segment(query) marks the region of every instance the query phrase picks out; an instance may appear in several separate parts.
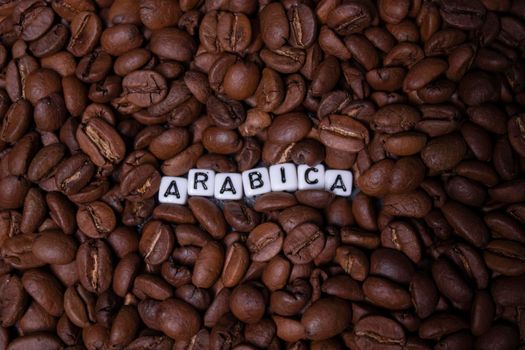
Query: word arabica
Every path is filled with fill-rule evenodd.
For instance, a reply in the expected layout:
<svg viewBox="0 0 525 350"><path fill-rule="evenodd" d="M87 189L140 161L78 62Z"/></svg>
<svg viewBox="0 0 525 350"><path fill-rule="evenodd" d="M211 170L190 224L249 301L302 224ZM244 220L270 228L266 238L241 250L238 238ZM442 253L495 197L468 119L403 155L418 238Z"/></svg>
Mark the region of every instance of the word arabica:
<svg viewBox="0 0 525 350"><path fill-rule="evenodd" d="M273 191L282 191L293 192L298 190L317 189L323 189L331 192L339 196L351 196L353 177L351 171L341 170L328 170L321 164L315 166L301 165L297 166L291 163L271 165L269 168L261 167L248 170L241 173L216 173L212 170L202 169L191 169L186 177L174 177L166 176L162 178L159 189L158 198L160 203L185 204L189 196L195 196L214 197L220 200L238 200L244 197L252 197Z"/></svg>

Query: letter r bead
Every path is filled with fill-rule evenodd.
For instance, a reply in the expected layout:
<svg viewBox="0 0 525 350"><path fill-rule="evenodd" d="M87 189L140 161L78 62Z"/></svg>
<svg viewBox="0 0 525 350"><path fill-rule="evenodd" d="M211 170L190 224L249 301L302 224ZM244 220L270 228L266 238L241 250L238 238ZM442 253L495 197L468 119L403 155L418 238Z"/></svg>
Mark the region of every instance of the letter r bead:
<svg viewBox="0 0 525 350"><path fill-rule="evenodd" d="M212 197L214 194L215 177L215 173L213 170L199 169L191 169L188 174L188 194L191 196L201 196Z"/></svg>

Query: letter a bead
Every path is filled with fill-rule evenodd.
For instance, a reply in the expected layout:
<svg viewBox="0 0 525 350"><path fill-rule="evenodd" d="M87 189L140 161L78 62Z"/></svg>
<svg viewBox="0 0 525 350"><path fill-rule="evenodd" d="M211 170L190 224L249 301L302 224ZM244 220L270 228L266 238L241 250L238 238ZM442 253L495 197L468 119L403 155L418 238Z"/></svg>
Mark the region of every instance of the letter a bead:
<svg viewBox="0 0 525 350"><path fill-rule="evenodd" d="M352 192L352 182L353 180L351 171L339 170L326 170L325 175L325 190L333 193L339 196L350 196Z"/></svg>
<svg viewBox="0 0 525 350"><path fill-rule="evenodd" d="M182 205L186 203L188 197L187 186L187 179L180 177L173 177L165 176L161 178L161 183L159 188L158 199L160 203L180 204Z"/></svg>
<svg viewBox="0 0 525 350"><path fill-rule="evenodd" d="M241 174L237 173L217 173L215 176L215 181L214 198L221 200L240 200L243 196L243 187L242 178Z"/></svg>

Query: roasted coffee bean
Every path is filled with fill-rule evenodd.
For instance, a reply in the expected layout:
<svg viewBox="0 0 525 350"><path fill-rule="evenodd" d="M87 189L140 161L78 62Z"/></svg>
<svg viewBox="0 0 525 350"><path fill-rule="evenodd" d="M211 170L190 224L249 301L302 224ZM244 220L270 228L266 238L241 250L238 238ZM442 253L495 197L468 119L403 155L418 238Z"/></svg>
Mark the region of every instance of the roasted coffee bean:
<svg viewBox="0 0 525 350"><path fill-rule="evenodd" d="M300 264L304 264L309 262L316 258L323 248L325 243L325 234L315 225L310 223L306 223L297 226L289 232L283 243L283 250L286 255L293 263Z"/></svg>
<svg viewBox="0 0 525 350"><path fill-rule="evenodd" d="M21 316L24 310L24 306L27 300L27 296L21 280L18 276L9 274L3 274L0 278L0 289L2 292L0 299L0 305L2 306L0 314L0 322L3 327L9 327L14 325Z"/></svg>
<svg viewBox="0 0 525 350"><path fill-rule="evenodd" d="M334 297L329 297L320 299L311 305L304 313L301 319L301 323L305 328L305 333L308 339L319 340L327 339L342 331L350 321L352 314L349 304L344 300Z"/></svg>
<svg viewBox="0 0 525 350"><path fill-rule="evenodd" d="M39 259L50 264L58 264L60 265L67 264L73 261L75 257L76 244L73 238L58 231L44 231L34 240L32 248L33 254Z"/></svg>
<svg viewBox="0 0 525 350"><path fill-rule="evenodd" d="M349 117L341 115L331 115L324 118L319 125L320 133L320 140L325 146L336 149L353 152L358 152L368 144L369 140L369 133L365 126L359 122Z"/></svg>
<svg viewBox="0 0 525 350"><path fill-rule="evenodd" d="M62 302L63 294L62 287L56 278L52 275L43 271L35 270L27 270L22 277L22 284L29 295L49 314L56 317L60 316L64 311Z"/></svg>
<svg viewBox="0 0 525 350"><path fill-rule="evenodd" d="M283 246L284 235L280 227L276 223L267 222L269 223L264 223L257 226L251 231L246 241L248 250L250 251L252 260L258 262L268 261L280 252Z"/></svg>
<svg viewBox="0 0 525 350"><path fill-rule="evenodd" d="M354 329L355 339L355 344L361 348L374 347L382 347L401 348L406 343L405 333L402 327L397 322L386 317L380 316L370 315L362 318L358 321Z"/></svg>
<svg viewBox="0 0 525 350"><path fill-rule="evenodd" d="M192 212L197 220L206 230L208 232L215 238L222 238L226 233L226 224L223 213L219 209L214 203L209 200L205 198L199 197L194 197L189 199L189 205Z"/></svg>
<svg viewBox="0 0 525 350"><path fill-rule="evenodd" d="M83 287L89 291L95 293L100 294L107 290L111 284L113 267L111 261L111 253L109 248L104 241L94 239L90 239L81 244L77 252L76 261L79 279Z"/></svg>
<svg viewBox="0 0 525 350"><path fill-rule="evenodd" d="M93 238L102 238L107 236L116 226L116 217L110 206L103 202L96 201L83 206L77 211L76 218L79 228L87 236Z"/></svg>

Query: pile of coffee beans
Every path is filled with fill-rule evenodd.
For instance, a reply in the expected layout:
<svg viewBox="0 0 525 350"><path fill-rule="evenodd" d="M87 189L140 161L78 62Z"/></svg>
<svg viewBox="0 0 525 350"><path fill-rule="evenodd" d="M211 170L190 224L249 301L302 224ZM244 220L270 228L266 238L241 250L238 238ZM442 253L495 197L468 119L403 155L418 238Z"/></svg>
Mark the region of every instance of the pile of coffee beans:
<svg viewBox="0 0 525 350"><path fill-rule="evenodd" d="M344 349L399 350L450 349L525 350L525 0L199 0L1 0L0 9L0 350ZM266 193L247 200L225 201L191 196L186 204L158 203L157 194L162 176L185 176L191 168L236 173L283 163L353 171L355 192L350 199L319 189Z"/></svg>

